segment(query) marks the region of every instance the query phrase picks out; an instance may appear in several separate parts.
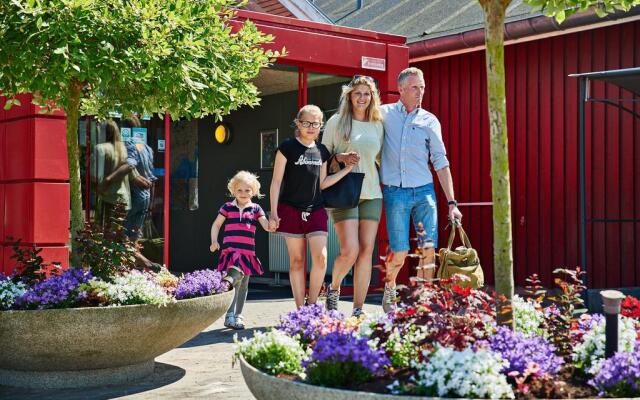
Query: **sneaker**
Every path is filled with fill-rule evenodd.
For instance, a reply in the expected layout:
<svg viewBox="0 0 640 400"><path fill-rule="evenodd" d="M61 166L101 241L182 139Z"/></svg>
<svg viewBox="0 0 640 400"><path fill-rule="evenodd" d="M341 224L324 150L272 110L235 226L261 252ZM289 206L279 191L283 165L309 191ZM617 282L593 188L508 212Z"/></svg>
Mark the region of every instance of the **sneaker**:
<svg viewBox="0 0 640 400"><path fill-rule="evenodd" d="M224 322L224 326L229 328L234 329L234 327L236 323L235 315L232 313L227 313Z"/></svg>
<svg viewBox="0 0 640 400"><path fill-rule="evenodd" d="M358 318L363 315L364 315L364 312L362 308L354 308L352 311L352 316Z"/></svg>
<svg viewBox="0 0 640 400"><path fill-rule="evenodd" d="M386 313L392 311L395 305L397 294L395 286L393 287L389 287L385 286L384 291L382 302L383 311Z"/></svg>
<svg viewBox="0 0 640 400"><path fill-rule="evenodd" d="M240 315L239 315L235 317L235 321L232 327L233 329L237 330L241 330L245 329L244 320L242 316Z"/></svg>
<svg viewBox="0 0 640 400"><path fill-rule="evenodd" d="M327 290L326 301L326 309L329 310L336 310L338 309L338 305L340 294L340 288L336 289L332 289L330 286Z"/></svg>

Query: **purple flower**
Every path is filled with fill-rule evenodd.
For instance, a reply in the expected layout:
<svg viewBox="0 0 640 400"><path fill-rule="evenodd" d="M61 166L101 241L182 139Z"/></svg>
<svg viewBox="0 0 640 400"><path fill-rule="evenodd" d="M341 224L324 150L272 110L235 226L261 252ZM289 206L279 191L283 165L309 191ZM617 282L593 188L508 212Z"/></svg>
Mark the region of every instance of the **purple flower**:
<svg viewBox="0 0 640 400"><path fill-rule="evenodd" d="M384 373L384 368L390 365L390 361L382 349L371 349L366 338L361 338L353 333L336 332L332 332L324 336L321 336L316 342L312 349L312 354L311 359L303 362L303 367L308 367L312 364L316 364L326 362L340 362L338 363L352 362L360 365L369 371L371 374L379 376Z"/></svg>
<svg viewBox="0 0 640 400"><path fill-rule="evenodd" d="M390 362L383 349L372 349L369 345L367 339L358 337L354 332L348 332L334 331L318 338L313 346L311 358L302 362L302 366L306 369L307 378L310 383L318 385L333 387L352 387L370 380L374 377L383 375L386 367L390 366Z"/></svg>
<svg viewBox="0 0 640 400"><path fill-rule="evenodd" d="M14 301L13 309L35 309L66 308L72 306L80 300L83 295L78 290L80 285L89 281L92 277L91 272L80 269L70 269L59 275L51 276L45 280L37 283Z"/></svg>
<svg viewBox="0 0 640 400"><path fill-rule="evenodd" d="M606 394L616 397L633 397L640 396L640 341L636 341L633 352L618 352L612 357L604 361L599 371L588 383L598 389L600 397Z"/></svg>
<svg viewBox="0 0 640 400"><path fill-rule="evenodd" d="M563 359L555 355L555 347L544 338L537 336L527 337L520 333L511 331L508 327L498 327L496 334L492 336L488 339L489 346L492 351L499 354L510 363L510 367L506 367L501 371L506 374L513 371L524 373L525 369L532 363L539 365L541 374L548 373L552 375L556 374L563 363Z"/></svg>
<svg viewBox="0 0 640 400"><path fill-rule="evenodd" d="M225 292L229 290L229 286L228 282L222 280L223 276L221 272L212 270L204 269L185 274L180 280L174 294L176 299L182 299L205 296Z"/></svg>
<svg viewBox="0 0 640 400"><path fill-rule="evenodd" d="M323 332L326 327L336 320L343 320L343 315L337 311L333 310L326 311L322 305L316 304L311 304L290 312L284 317L281 316L275 328L292 336L300 334L302 343L310 343L316 340Z"/></svg>

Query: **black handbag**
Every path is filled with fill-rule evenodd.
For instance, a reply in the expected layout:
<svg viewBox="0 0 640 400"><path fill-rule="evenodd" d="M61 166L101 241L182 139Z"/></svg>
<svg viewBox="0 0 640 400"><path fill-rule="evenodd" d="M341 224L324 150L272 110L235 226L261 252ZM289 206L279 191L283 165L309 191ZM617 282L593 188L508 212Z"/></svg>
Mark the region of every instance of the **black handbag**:
<svg viewBox="0 0 640 400"><path fill-rule="evenodd" d="M325 207L330 208L353 208L357 206L359 202L365 173L354 172L350 172L333 185L322 191Z"/></svg>

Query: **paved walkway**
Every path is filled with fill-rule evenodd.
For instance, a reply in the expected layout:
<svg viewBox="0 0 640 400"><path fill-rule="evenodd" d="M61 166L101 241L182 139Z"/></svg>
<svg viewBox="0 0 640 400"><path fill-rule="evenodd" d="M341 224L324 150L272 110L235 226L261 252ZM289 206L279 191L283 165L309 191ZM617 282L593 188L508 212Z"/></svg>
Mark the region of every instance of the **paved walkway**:
<svg viewBox="0 0 640 400"><path fill-rule="evenodd" d="M153 375L141 382L130 385L68 390L33 390L19 389L0 386L0 399L26 399L33 400L50 399L59 400L124 398L129 399L196 399L200 398L213 399L254 399L243 380L239 366L231 367L233 335L237 332L224 328L221 318L184 345L157 358L155 371ZM250 299L245 307L245 319L248 330L238 331L240 337L251 336L253 331L271 326L276 322L279 315L294 309L293 299L287 298L268 298L273 296L250 290ZM365 305L365 310L369 312L381 311L378 300ZM346 314L351 312L351 302L343 301L340 305L340 310ZM277 292L290 295L289 288Z"/></svg>

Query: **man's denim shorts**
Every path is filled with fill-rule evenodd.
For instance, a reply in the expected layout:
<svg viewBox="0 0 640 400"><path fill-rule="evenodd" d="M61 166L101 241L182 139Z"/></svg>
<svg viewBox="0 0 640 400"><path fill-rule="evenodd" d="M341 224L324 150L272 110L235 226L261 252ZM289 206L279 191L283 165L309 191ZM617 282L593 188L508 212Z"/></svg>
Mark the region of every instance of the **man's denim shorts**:
<svg viewBox="0 0 640 400"><path fill-rule="evenodd" d="M422 222L426 234L418 241L432 240L436 248L438 241L437 218L437 210L435 192L433 183L422 186L413 188L405 188L393 186L383 185L383 195L386 217L386 223L390 249L392 252L410 251L409 238L409 228L410 218L413 222L414 227L418 232L418 223Z"/></svg>

